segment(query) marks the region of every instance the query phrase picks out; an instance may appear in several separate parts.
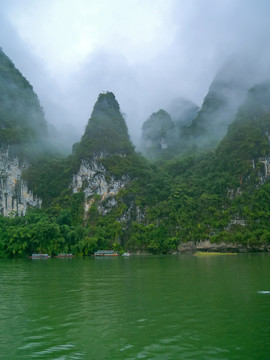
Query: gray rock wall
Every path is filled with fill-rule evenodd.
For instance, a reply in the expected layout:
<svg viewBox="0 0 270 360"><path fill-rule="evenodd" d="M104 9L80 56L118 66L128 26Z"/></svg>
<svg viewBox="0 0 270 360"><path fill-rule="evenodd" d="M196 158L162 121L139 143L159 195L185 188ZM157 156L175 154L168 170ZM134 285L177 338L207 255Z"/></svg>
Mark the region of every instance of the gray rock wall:
<svg viewBox="0 0 270 360"><path fill-rule="evenodd" d="M40 208L42 203L41 199L34 195L32 191L28 187L27 183L22 179L22 172L28 165L26 162L20 163L18 158L9 156L8 150L2 150L0 153L0 213L5 216L10 216L14 215L23 216L25 215L26 211L29 207L35 207Z"/></svg>
<svg viewBox="0 0 270 360"><path fill-rule="evenodd" d="M73 193L77 193L83 191L85 195L84 211L86 217L89 210L94 201L94 195L100 196L101 200L104 201L106 200L106 208L99 208L100 211L104 213L108 212L117 202L115 196L118 194L119 190L125 186L129 180L128 176L124 175L119 179L117 179L112 176L108 178L106 169L98 160L96 157L89 161L82 160L79 170L75 175L73 175L72 185L71 185Z"/></svg>
<svg viewBox="0 0 270 360"><path fill-rule="evenodd" d="M194 242L184 242L179 245L176 253L184 254L187 253L194 253L198 251L207 252L233 252L237 253L258 252L270 252L270 245L264 244L252 245L248 245L226 242L212 243L208 240L204 240L206 241L201 241L196 243Z"/></svg>

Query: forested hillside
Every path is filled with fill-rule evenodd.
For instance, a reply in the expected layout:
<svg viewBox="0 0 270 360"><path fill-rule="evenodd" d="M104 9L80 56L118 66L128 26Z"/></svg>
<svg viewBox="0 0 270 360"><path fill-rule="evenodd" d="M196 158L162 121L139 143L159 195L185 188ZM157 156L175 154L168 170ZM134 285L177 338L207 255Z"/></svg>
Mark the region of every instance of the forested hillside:
<svg viewBox="0 0 270 360"><path fill-rule="evenodd" d="M48 141L47 126L44 115L44 112L40 104L37 96L34 92L32 87L29 83L15 67L11 60L5 55L0 47L0 145L2 148L8 146L18 154L23 152L25 156L31 157L31 152L46 147L46 142Z"/></svg>
<svg viewBox="0 0 270 360"><path fill-rule="evenodd" d="M228 107L228 94L235 93L234 85L215 80L198 114L190 105L194 119L179 126L164 109L153 113L143 126L144 140L152 143L145 150L151 162L135 151L128 134L128 130L119 105L113 93L107 92L99 95L81 140L73 146L73 153L65 158L46 146L46 122L37 97L27 81L1 50L0 57L0 106L1 144L2 152L11 151L13 158L20 157L21 161L28 161L20 170L18 181L27 184L28 193L21 194L17 191L18 205L25 201L25 212L20 213L14 208L9 214L5 207L4 184L15 177L8 171L3 156L0 160L1 173L0 177L3 195L3 214L0 218L0 256L25 256L35 252L54 254L61 252L72 252L78 255L89 255L98 249L109 249L166 253L177 252L181 244L188 242L196 243L207 240L213 243L225 242L244 245L255 249L267 247L270 242L270 227L269 223L270 207L270 85L266 83L251 87L240 106ZM40 201L38 206L26 200L29 192ZM217 127L222 125L222 131L215 137ZM12 198L15 187L10 187L10 200ZM214 122L218 112L219 126ZM37 149L34 156L30 156L32 150ZM176 125L179 133L173 134Z"/></svg>

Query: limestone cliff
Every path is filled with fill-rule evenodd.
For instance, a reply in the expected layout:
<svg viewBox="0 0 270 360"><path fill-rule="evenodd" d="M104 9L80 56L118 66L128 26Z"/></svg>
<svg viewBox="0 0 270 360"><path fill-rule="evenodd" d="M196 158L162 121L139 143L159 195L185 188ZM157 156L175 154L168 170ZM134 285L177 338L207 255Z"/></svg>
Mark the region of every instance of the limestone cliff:
<svg viewBox="0 0 270 360"><path fill-rule="evenodd" d="M100 210L103 214L107 213L111 207L113 207L117 202L115 196L118 194L119 190L125 186L129 180L128 175L124 174L118 179L113 176L112 175L109 179L106 172L106 168L98 161L102 158L96 156L89 161L82 160L80 166L79 171L73 175L72 186L73 193L77 193L83 191L85 195L84 209L85 217L86 218L88 212L95 199L95 195L99 196L101 201L104 202L106 201L106 206L102 206Z"/></svg>
<svg viewBox="0 0 270 360"><path fill-rule="evenodd" d="M0 152L0 213L5 216L10 216L14 215L25 216L26 210L30 207L35 207L40 208L42 201L36 196L33 193L28 187L27 182L22 179L22 173L24 169L28 166L27 162L22 162L16 157L10 156L8 150L3 150L3 148Z"/></svg>

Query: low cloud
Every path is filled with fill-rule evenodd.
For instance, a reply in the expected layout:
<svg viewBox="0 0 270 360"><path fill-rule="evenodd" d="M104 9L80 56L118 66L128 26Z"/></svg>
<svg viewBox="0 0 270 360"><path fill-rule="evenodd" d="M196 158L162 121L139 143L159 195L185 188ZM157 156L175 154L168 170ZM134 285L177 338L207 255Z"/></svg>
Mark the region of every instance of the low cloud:
<svg viewBox="0 0 270 360"><path fill-rule="evenodd" d="M171 0L167 2L149 0L145 1L103 0L99 2L83 0L78 4L70 0L26 1L22 3L12 0L3 0L1 4L0 19L0 45L31 84L39 97L48 121L68 137L68 142L76 141L82 134L99 92L110 90L114 92L123 112L127 114L126 120L132 139L138 142L142 124L153 112L161 108L168 108L173 100L183 97L201 105L211 83L219 70L228 59L241 54L241 61L250 63L250 72L240 75L247 78L250 83L260 81L268 76L269 70L270 51L268 41L270 34L269 21L270 5L269 1L261 0L256 3L250 0L224 1L207 0L203 2L198 0L184 1Z"/></svg>

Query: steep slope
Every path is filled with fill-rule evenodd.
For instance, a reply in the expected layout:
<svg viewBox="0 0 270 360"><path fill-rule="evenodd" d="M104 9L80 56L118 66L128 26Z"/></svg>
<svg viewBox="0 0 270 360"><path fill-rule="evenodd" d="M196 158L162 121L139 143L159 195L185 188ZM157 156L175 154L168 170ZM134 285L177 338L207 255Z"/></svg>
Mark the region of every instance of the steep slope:
<svg viewBox="0 0 270 360"><path fill-rule="evenodd" d="M47 125L44 117L44 113L41 107L37 96L34 92L32 87L29 83L15 67L11 60L7 57L0 48L0 145L5 147L8 146L16 153L22 153L31 157L31 152L34 148L37 149L37 143L40 148L46 142L47 130Z"/></svg>
<svg viewBox="0 0 270 360"><path fill-rule="evenodd" d="M246 64L241 59L232 59L224 65L217 74L209 89L208 93L204 99L202 106L197 115L189 125L182 127L180 142L183 152L198 152L202 150L213 149L224 136L227 132L228 126L234 120L235 116L246 97L248 90L254 83L248 68Z"/></svg>
<svg viewBox="0 0 270 360"><path fill-rule="evenodd" d="M270 132L270 83L264 83L253 87L248 92L246 100L240 109L234 121L228 128L228 132L215 151L215 160L212 165L212 169L228 171L232 181L238 182L242 187L247 185L256 186L262 181L262 177L260 176L258 171L262 169L261 161L266 161L270 153L270 142L269 138Z"/></svg>
<svg viewBox="0 0 270 360"><path fill-rule="evenodd" d="M39 207L41 204L41 199L37 198L29 188L27 183L22 177L23 172L29 165L29 161L37 158L38 154L46 148L47 125L44 117L44 113L39 103L37 96L34 92L32 87L29 83L15 67L10 59L9 59L0 48L0 211L3 215L7 216L11 214L24 215L29 206Z"/></svg>

